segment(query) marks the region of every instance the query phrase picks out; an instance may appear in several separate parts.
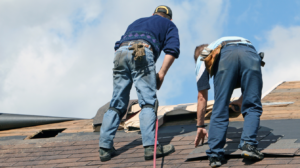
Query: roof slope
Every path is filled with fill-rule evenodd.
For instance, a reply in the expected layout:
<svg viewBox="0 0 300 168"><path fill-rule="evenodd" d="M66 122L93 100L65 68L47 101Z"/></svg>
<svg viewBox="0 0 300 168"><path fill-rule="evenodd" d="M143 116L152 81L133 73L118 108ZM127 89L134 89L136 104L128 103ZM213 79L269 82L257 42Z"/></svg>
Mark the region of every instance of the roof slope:
<svg viewBox="0 0 300 168"><path fill-rule="evenodd" d="M118 155L108 162L101 162L98 155L98 139L99 135L89 135L87 139L84 139L83 136L78 136L74 138L66 139L59 138L54 141L32 140L30 144L21 143L0 145L0 162L1 166L10 167L21 167L25 168L46 167L148 167L152 167L152 161L144 161L143 154L144 150L142 146L141 137L137 134L135 134L130 137L124 137L124 134L118 132L115 140L114 145L118 152ZM162 144L172 143L177 151L169 156L157 159L157 167L208 167L208 161L206 157L199 160L186 161L187 156L195 149L193 145L194 135L181 135L164 137L160 135L159 142ZM240 158L227 158L227 162L223 167L249 167L253 166L266 167L286 166L295 167L300 166L300 156L290 157L270 156L259 162L246 161ZM289 152L287 148L285 151L276 150L279 152Z"/></svg>
<svg viewBox="0 0 300 168"><path fill-rule="evenodd" d="M152 161L144 161L143 154L144 149L142 145L140 133L126 133L123 131L118 131L114 142L118 155L108 162L100 162L98 153L99 141L99 132L93 132L93 119L89 120L80 120L15 129L0 131L0 167L18 167L22 168L37 167L142 167L152 167ZM300 82L284 82L262 99L264 112L262 116L261 125L258 138L260 142L259 148L268 154L264 160L257 162L248 161L240 158L239 152L236 148L243 125L242 116L235 118L230 118L230 122L227 135L227 144L225 148L227 152L227 162L223 167L269 167L273 168L280 167L300 167L300 129L298 128L300 121ZM195 137L196 132L195 123L189 123L185 125L163 126L159 129L159 142L162 144L174 144L176 152L167 157L157 159L157 167L208 167L208 161L204 152L207 144L194 148L193 142ZM31 135L40 130L45 129L53 129L68 128L54 138L22 140L25 138L5 139L6 138L21 135L26 136ZM276 104L276 102L294 102L291 104ZM209 119L204 122L210 123Z"/></svg>

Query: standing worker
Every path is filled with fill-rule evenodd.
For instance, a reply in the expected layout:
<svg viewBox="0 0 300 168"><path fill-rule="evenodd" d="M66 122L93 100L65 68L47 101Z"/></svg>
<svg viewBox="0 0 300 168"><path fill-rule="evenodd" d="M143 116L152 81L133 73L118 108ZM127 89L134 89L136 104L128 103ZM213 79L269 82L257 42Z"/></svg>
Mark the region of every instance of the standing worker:
<svg viewBox="0 0 300 168"><path fill-rule="evenodd" d="M239 37L223 37L214 42L209 45L206 44L196 47L194 57L196 64L196 70L198 93L197 118L197 134L195 140L195 147L198 147L200 140L203 143L205 136L208 137L208 144L210 149L206 151L209 158L211 168L212 167L220 167L224 158L224 146L226 142L226 134L229 122L229 113L228 106L233 90L238 87L241 87L242 95L234 104L242 104L241 111L244 118L244 122L243 131L240 142L239 147L242 151L242 157L257 160L263 159L264 155L259 151L257 149L258 142L256 138L260 122L260 117L262 113L261 95L262 87L262 79L261 68L264 64L251 42L246 39ZM210 89L209 80L209 75L214 77L214 88L215 102L210 120L209 133L209 137L204 124L204 118L206 110L208 89Z"/></svg>
<svg viewBox="0 0 300 168"><path fill-rule="evenodd" d="M177 26L172 21L172 12L170 8L166 6L158 6L155 10L152 16L138 19L129 25L125 33L115 45L115 51L113 74L113 94L109 110L105 113L101 127L99 145L100 147L99 152L101 161L109 161L116 151L113 146L113 140L122 117L124 116L129 100L129 96L132 85L133 82L136 88L139 104L142 109L139 116L140 120L140 126L145 155L145 160L149 160L153 159L154 143L155 139L155 127L156 115L154 111L154 106L157 99L156 90L159 90L163 82L165 76L168 70L176 58L178 58L180 52L179 45L179 38ZM169 154L175 151L174 146L170 144L165 146L158 145L156 155L158 158ZM155 64L162 50L166 54L160 71L156 75Z"/></svg>

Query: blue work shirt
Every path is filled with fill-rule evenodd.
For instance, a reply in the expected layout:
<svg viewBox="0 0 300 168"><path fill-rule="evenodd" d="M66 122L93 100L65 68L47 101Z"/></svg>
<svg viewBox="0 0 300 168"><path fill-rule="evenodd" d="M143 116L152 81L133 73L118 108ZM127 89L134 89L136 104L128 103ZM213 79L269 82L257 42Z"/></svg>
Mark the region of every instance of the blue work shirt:
<svg viewBox="0 0 300 168"><path fill-rule="evenodd" d="M223 37L209 44L210 45L206 48L214 49L218 47L223 41L239 40L242 40L239 42L232 42L229 44L239 43L250 44L250 45L252 44L248 42L250 41L246 39L241 37L235 36L226 36L228 37Z"/></svg>
<svg viewBox="0 0 300 168"><path fill-rule="evenodd" d="M200 60L201 58L201 56L199 56L197 60L195 70L197 85L198 91L211 89L210 88L209 79L209 74L205 67L205 66L204 62ZM238 43L242 43L250 45L253 45L246 39L241 37L233 36L226 36L228 37L223 37L209 44L207 48L212 49L212 50L219 46L223 41L238 40L242 40L239 42L231 42L230 44Z"/></svg>
<svg viewBox="0 0 300 168"><path fill-rule="evenodd" d="M152 16L138 19L129 25L125 33L120 40L115 43L115 51L120 47L120 44L126 41L136 40L141 39L146 41L150 43L153 49L154 58L155 62L158 58L162 50L166 53L178 58L180 53L180 48L179 50L180 44L179 39L178 30L176 26L173 22L168 19L158 15L154 15Z"/></svg>

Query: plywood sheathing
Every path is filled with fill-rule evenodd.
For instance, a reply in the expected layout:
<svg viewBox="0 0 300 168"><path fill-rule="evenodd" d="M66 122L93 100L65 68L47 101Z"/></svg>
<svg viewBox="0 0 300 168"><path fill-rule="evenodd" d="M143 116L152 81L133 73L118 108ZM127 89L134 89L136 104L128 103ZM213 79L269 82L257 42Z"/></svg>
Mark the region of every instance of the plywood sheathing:
<svg viewBox="0 0 300 168"><path fill-rule="evenodd" d="M58 123L48 124L36 126L28 127L21 128L8 130L0 131L0 137L15 136L31 136L41 131L41 130L56 129L60 129L67 128L61 133L68 133L87 132L93 132L93 125L92 127L93 120L91 119L87 119L89 120L81 120L69 121Z"/></svg>
<svg viewBox="0 0 300 168"><path fill-rule="evenodd" d="M280 85L274 90L273 91L263 98L262 103L273 102L295 102L292 104L290 104L286 106L282 105L283 106L263 106L263 113L261 117L262 120L284 119L299 119L300 117L300 81L294 81L290 82L285 82Z"/></svg>
<svg viewBox="0 0 300 168"><path fill-rule="evenodd" d="M286 81L281 81L277 83L272 87L270 88L262 94L261 99L262 99L271 92L275 89L280 85Z"/></svg>

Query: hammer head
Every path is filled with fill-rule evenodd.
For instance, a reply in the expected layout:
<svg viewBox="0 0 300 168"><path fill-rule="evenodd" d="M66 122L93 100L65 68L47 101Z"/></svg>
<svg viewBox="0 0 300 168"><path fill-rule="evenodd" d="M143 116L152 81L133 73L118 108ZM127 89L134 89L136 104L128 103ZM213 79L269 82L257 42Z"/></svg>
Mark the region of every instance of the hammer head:
<svg viewBox="0 0 300 168"><path fill-rule="evenodd" d="M158 100L155 101L154 110L154 111L157 116L157 112L159 104Z"/></svg>
<svg viewBox="0 0 300 168"><path fill-rule="evenodd" d="M264 57L264 52L260 52L259 55L261 58L262 60Z"/></svg>

